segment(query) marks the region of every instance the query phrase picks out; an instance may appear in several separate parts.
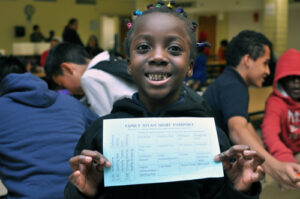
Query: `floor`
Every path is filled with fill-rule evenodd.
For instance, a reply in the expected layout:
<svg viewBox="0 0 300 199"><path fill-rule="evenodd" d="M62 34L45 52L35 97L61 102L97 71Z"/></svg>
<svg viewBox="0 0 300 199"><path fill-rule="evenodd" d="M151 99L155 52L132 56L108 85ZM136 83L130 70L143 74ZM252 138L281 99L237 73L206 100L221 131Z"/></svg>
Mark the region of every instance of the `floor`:
<svg viewBox="0 0 300 199"><path fill-rule="evenodd" d="M268 175L266 175L266 179L261 182L262 184L263 189L261 195L260 194L260 199L300 199L300 190L295 190L281 191L279 186L277 182L276 182ZM260 137L261 135L261 131L260 127L261 123L260 121L256 121L252 124L255 126L256 132L257 132Z"/></svg>
<svg viewBox="0 0 300 199"><path fill-rule="evenodd" d="M278 185L270 176L266 176L266 179L262 182L263 190L260 196L260 199L300 199L300 190L293 190L285 191L281 191Z"/></svg>

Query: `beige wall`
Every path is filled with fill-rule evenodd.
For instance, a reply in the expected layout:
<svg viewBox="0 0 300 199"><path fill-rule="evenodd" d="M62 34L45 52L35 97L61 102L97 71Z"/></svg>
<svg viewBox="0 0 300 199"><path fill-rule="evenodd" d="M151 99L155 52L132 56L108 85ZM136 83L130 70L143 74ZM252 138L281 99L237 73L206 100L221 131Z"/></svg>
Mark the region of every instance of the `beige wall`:
<svg viewBox="0 0 300 199"><path fill-rule="evenodd" d="M289 13L288 28L287 45L287 49L292 48L294 48L300 51L300 27L299 23L300 17L300 3L296 4L298 5L295 5L289 9Z"/></svg>
<svg viewBox="0 0 300 199"><path fill-rule="evenodd" d="M96 34L100 39L102 35L101 27L94 30L90 28L91 21L100 22L101 16L129 16L134 9L137 8L144 10L147 4L155 2L155 0L97 0L97 5L88 5L76 4L74 0L56 0L56 2L42 2L31 0L0 0L0 11L1 15L0 20L0 49L5 49L7 54L12 53L12 43L15 42L29 41L29 36L32 31L32 27L35 23L40 25L42 33L47 37L50 30L54 30L57 36L61 36L64 27L72 16L79 19L79 27L78 32L85 44L90 34ZM190 9L186 9L190 17L196 19L200 15L219 15L223 12L223 19L217 21L217 31L216 40L217 44L224 38L230 39L241 30L245 28L263 32L263 6L263 1L259 0L240 1L240 5L236 5L236 1L230 0L226 0L226 4L224 0L203 0L198 1L197 8ZM300 31L298 21L300 14L300 8L299 3L289 8L290 13L288 23L288 43L287 48L292 47L300 50ZM15 38L13 34L13 27L17 25L25 26L26 30L26 34L24 38ZM24 8L28 4L35 6L35 11L30 24L27 23ZM259 11L259 22L253 23L253 12ZM120 22L116 20L116 25Z"/></svg>
<svg viewBox="0 0 300 199"><path fill-rule="evenodd" d="M131 0L98 0L96 5L75 4L75 0L58 0L55 2L42 2L30 0L0 0L0 11L1 15L0 22L1 31L0 32L0 49L5 49L7 54L12 54L12 42L18 42L29 41L29 37L32 32L32 26L35 24L39 24L42 32L47 37L50 30L54 30L56 35L57 36L61 37L64 26L65 26L70 18L75 17L79 20L79 27L78 32L84 44L86 43L88 38L91 34L95 34L99 36L100 32L99 29L92 30L90 25L92 20L98 23L101 15L130 15L133 5ZM31 23L28 23L24 11L24 7L28 4L35 6L35 12L32 17ZM15 25L21 26L25 26L26 30L26 35L22 38L15 38L14 35L13 29Z"/></svg>
<svg viewBox="0 0 300 199"><path fill-rule="evenodd" d="M241 31L246 29L251 30L257 31L259 32L263 32L263 20L264 22L263 15L263 11L236 11L234 12L229 13L229 22L228 31L229 29L228 39L230 40L235 36ZM257 12L259 17L258 16L258 21L254 21L253 14L256 12Z"/></svg>

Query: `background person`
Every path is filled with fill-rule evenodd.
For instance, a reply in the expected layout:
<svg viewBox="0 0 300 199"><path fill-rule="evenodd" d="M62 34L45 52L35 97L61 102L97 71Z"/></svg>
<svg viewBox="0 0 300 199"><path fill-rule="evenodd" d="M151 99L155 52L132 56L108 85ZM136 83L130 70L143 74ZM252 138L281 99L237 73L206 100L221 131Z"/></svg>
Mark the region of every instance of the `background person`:
<svg viewBox="0 0 300 199"><path fill-rule="evenodd" d="M295 157L300 151L300 121L299 117L300 113L300 51L293 49L288 49L278 60L275 73L275 80L273 84L273 92L269 97L266 103L266 108L262 126L262 136L265 144L269 152L278 160L284 162L289 162L300 163L300 155L297 160ZM295 169L295 174L300 173L300 170Z"/></svg>
<svg viewBox="0 0 300 199"><path fill-rule="evenodd" d="M68 161L80 136L85 130L98 116L93 113L74 98L48 89L46 82L35 76L30 73L26 73L26 68L19 60L13 57L0 57L0 158L0 178L8 190L8 198L12 199L21 198L36 198L43 199L54 198L59 199L63 198L63 191L68 179L68 175L71 171Z"/></svg>
<svg viewBox="0 0 300 199"><path fill-rule="evenodd" d="M53 80L58 84L68 89L71 95L85 95L87 99L84 103L89 105L90 109L92 110L100 116L109 114L112 109L114 102L120 99L131 96L136 91L136 87L131 76L127 73L126 68L127 64L125 60L118 59L112 54L107 51L105 51L99 54L91 60L89 59L89 55L83 47L75 44L65 42L57 45L50 52L47 58L45 66L45 71L48 77Z"/></svg>
<svg viewBox="0 0 300 199"><path fill-rule="evenodd" d="M55 46L61 42L61 39L57 37L53 37L50 42L50 48L42 53L40 60L40 64L43 68L44 67L46 59L50 51L50 50L51 49Z"/></svg>
<svg viewBox="0 0 300 199"><path fill-rule="evenodd" d="M261 139L256 132L249 119L248 109L249 99L248 86L262 87L265 76L270 75L269 64L271 58L272 46L269 40L262 34L254 31L244 30L234 37L230 42L227 49L227 65L224 71L206 90L203 95L206 100L212 109L215 119L217 125L225 131L233 144L246 144L264 156L266 160L263 166L267 174L271 175L277 182L287 189L300 189L300 178L295 173L290 171L296 170L300 170L300 166L294 163L288 163L279 161L272 156L264 147Z"/></svg>
<svg viewBox="0 0 300 199"><path fill-rule="evenodd" d="M39 25L34 25L33 28L33 32L30 36L30 41L33 42L39 42L46 41L46 39L42 33L41 33Z"/></svg>
<svg viewBox="0 0 300 199"><path fill-rule="evenodd" d="M91 59L100 53L103 52L103 49L99 47L98 40L96 36L95 35L91 35L88 40L87 44L85 48L89 55L90 55L90 59Z"/></svg>
<svg viewBox="0 0 300 199"><path fill-rule="evenodd" d="M71 18L66 26L65 26L62 37L64 42L68 42L76 44L83 46L82 40L77 32L78 26L78 20L75 18Z"/></svg>

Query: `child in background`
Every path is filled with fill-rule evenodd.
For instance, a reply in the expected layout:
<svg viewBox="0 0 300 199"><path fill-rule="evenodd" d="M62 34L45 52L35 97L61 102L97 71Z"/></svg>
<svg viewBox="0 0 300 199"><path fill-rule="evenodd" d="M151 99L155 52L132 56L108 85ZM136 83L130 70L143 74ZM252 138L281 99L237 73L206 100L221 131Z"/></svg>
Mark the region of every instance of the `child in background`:
<svg viewBox="0 0 300 199"><path fill-rule="evenodd" d="M165 183L112 187L103 187L103 167L111 167L111 162L102 155L102 135L103 119L122 118L163 117L204 117L211 116L209 112L205 111L207 105L193 99L182 91L182 83L186 76L192 76L196 42L194 28L187 19L182 9L174 10L160 2L156 7L151 6L142 15L137 17L132 25L125 41L125 47L128 58L128 71L133 77L138 87L138 93L133 94L132 99L124 99L115 103L112 113L97 120L84 134L79 141L75 151L75 156L69 160L74 173L69 177L70 182L65 189L65 198L167 198L236 198L258 198L259 190L259 181L263 175L262 164L263 158L247 147L241 145L230 148L229 142L223 132L218 130L219 141L222 153L215 157L216 161L222 161L226 171L225 178L216 178ZM228 161L233 158L237 158L234 162Z"/></svg>
<svg viewBox="0 0 300 199"><path fill-rule="evenodd" d="M228 44L228 41L225 39L224 39L220 42L220 46L218 50L218 60L221 61L225 61L226 59L226 52Z"/></svg>
<svg viewBox="0 0 300 199"><path fill-rule="evenodd" d="M50 42L50 48L42 53L40 60L40 64L43 68L44 67L46 60L47 57L50 51L50 50L51 49L55 46L61 42L61 39L57 37L53 37Z"/></svg>
<svg viewBox="0 0 300 199"><path fill-rule="evenodd" d="M267 101L264 119L262 125L262 134L264 142L267 148L272 155L279 160L285 162L291 162L300 163L300 157L297 159L293 156L300 152L300 76L300 51L293 49L289 49L279 58L277 63L273 85L273 92L269 97Z"/></svg>
<svg viewBox="0 0 300 199"><path fill-rule="evenodd" d="M198 47L197 50L198 51L194 62L193 70L193 74L192 76L185 79L187 85L191 87L193 90L197 91L201 91L201 87L204 86L207 79L206 67L207 63L207 57L204 55L203 50L208 47L210 47L210 44L207 42L203 42L205 43L201 43L201 47Z"/></svg>

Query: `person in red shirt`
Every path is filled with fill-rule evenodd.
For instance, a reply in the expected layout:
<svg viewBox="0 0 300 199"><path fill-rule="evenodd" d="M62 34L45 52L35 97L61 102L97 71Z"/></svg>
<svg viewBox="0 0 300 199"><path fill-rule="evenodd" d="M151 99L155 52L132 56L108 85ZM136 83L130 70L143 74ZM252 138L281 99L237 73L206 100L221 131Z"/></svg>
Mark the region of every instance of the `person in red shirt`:
<svg viewBox="0 0 300 199"><path fill-rule="evenodd" d="M49 49L43 52L40 59L40 64L43 68L44 67L46 59L49 53L51 48L52 48L57 45L57 44L61 42L61 39L57 37L53 37L51 41L50 42L50 49Z"/></svg>
<svg viewBox="0 0 300 199"><path fill-rule="evenodd" d="M289 49L278 59L275 71L275 76L273 84L273 91L267 100L265 114L262 126L262 134L264 142L267 148L272 155L279 160L285 162L291 162L300 163L300 51L293 49ZM293 157L298 154L297 158Z"/></svg>
<svg viewBox="0 0 300 199"><path fill-rule="evenodd" d="M199 42L201 43L206 42L208 41L208 37L209 37L208 33L204 31L200 31L202 32L199 32L198 37ZM203 48L203 54L208 58L210 54L209 47L207 47L207 46Z"/></svg>

